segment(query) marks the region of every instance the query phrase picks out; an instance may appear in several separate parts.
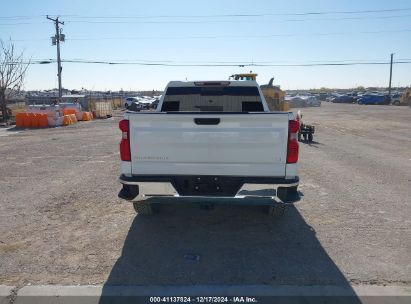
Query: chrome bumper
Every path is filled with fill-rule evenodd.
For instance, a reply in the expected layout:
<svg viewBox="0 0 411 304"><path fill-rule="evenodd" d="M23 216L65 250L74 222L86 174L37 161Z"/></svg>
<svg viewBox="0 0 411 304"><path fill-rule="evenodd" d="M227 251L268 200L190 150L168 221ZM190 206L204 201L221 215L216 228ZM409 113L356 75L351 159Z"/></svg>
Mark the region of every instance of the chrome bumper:
<svg viewBox="0 0 411 304"><path fill-rule="evenodd" d="M277 190L279 187L284 188L298 186L298 178L291 180L272 178L273 183L267 183L245 182L234 196L201 195L189 196L191 195L180 195L171 181L148 181L132 180L132 178L123 177L121 176L118 181L124 185L133 186L138 186L138 195L133 200L138 201L147 199L152 197L177 198L191 198L200 199L198 198L211 199L217 198L220 199L235 199L258 198L281 200L277 196ZM274 182L278 180L278 184Z"/></svg>

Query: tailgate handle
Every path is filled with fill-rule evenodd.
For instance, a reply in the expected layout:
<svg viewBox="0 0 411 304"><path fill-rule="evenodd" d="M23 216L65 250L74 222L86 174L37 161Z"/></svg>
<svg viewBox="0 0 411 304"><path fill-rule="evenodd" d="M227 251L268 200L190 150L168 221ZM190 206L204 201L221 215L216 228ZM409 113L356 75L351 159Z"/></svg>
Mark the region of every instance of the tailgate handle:
<svg viewBox="0 0 411 304"><path fill-rule="evenodd" d="M194 120L195 124L200 125L218 125L220 122L220 118L194 118Z"/></svg>

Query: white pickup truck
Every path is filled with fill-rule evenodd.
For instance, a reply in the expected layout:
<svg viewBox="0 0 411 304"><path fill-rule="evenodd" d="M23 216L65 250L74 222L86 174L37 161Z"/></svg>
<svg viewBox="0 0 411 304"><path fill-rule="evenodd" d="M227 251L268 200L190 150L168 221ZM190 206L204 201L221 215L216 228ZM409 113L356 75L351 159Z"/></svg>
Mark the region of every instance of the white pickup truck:
<svg viewBox="0 0 411 304"><path fill-rule="evenodd" d="M258 84L254 81L205 81L189 82L173 81L168 84L156 110L152 112L126 112L119 125L123 137L120 144L121 172L119 180L123 187L119 194L120 198L133 202L135 210L141 214L151 214L156 203L190 202L259 204L268 206L267 211L272 215L282 215L284 211L284 201L291 192L296 192L299 180L298 175L298 154L299 150L297 138L299 123L292 112L270 112Z"/></svg>

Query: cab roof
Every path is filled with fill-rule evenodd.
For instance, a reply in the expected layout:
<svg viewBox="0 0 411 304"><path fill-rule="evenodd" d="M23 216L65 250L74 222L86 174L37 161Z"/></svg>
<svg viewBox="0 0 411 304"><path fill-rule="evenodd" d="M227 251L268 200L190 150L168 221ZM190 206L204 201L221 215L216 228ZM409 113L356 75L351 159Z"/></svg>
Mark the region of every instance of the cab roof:
<svg viewBox="0 0 411 304"><path fill-rule="evenodd" d="M202 87L207 86L213 87L211 86L247 86L254 87L258 86L257 82L256 81L246 80L242 81L224 80L200 80L196 81L170 81L167 86L170 87L194 87L198 86Z"/></svg>

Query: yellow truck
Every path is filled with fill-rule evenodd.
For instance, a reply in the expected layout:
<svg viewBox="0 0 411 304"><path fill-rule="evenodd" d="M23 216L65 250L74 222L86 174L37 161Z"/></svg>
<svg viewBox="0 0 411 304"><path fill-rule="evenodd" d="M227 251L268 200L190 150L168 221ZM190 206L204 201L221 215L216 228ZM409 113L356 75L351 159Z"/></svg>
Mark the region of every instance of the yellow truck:
<svg viewBox="0 0 411 304"><path fill-rule="evenodd" d="M273 85L274 78L271 78L270 82L264 85L260 85L260 88L264 96L269 107L270 111L289 111L289 104L285 100L285 92L281 90L279 86ZM258 74L253 73L249 72L251 73L234 74L230 76L230 79L239 80L251 80L256 81Z"/></svg>
<svg viewBox="0 0 411 304"><path fill-rule="evenodd" d="M273 82L274 78L271 78L271 79L268 84L262 85L260 87L271 111L289 111L289 106L288 102L285 101L285 92L281 90L279 86L277 86L273 85Z"/></svg>
<svg viewBox="0 0 411 304"><path fill-rule="evenodd" d="M402 95L398 94L399 93L393 95L391 98L391 104L394 105L401 106L405 106L409 105L411 108L411 89L407 89Z"/></svg>
<svg viewBox="0 0 411 304"><path fill-rule="evenodd" d="M403 94L400 99L400 105L409 105L411 108L411 89L407 89L409 90L406 90Z"/></svg>
<svg viewBox="0 0 411 304"><path fill-rule="evenodd" d="M230 76L230 79L237 80L251 80L256 81L256 77L259 75L254 73L249 72L251 73L234 74Z"/></svg>

